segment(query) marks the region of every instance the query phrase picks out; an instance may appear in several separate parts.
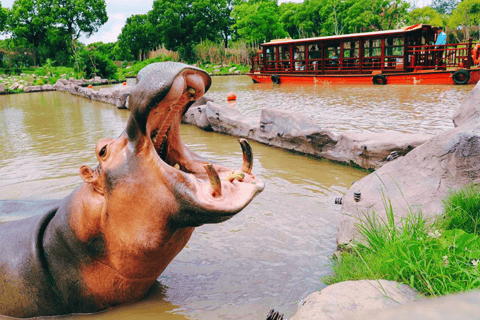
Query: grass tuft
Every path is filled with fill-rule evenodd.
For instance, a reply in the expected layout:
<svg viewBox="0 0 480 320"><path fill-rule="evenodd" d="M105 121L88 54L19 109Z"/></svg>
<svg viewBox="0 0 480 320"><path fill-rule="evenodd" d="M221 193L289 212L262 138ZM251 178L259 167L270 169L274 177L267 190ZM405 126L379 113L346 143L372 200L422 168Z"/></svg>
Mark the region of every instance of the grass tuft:
<svg viewBox="0 0 480 320"><path fill-rule="evenodd" d="M394 215L390 201L384 201L388 219L380 219L375 213L366 216L356 227L364 241L351 244L344 249L339 260L334 260L332 266L334 274L324 279L327 284L350 280L369 279L386 279L408 284L418 292L427 296L437 296L455 292L471 290L480 288L480 238L477 232L480 228L471 225L478 215L477 202L479 198L478 189L472 186L468 186L460 191L453 192L445 201L446 214L440 223L429 224L420 212L410 214L395 224ZM447 207L456 209L452 215ZM468 206L462 206L462 202Z"/></svg>

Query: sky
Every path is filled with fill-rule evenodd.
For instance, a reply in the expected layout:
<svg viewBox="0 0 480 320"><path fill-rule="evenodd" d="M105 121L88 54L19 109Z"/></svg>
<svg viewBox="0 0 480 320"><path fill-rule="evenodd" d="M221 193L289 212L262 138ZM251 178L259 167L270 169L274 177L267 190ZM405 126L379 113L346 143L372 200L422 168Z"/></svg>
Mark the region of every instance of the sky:
<svg viewBox="0 0 480 320"><path fill-rule="evenodd" d="M97 33L93 34L91 37L87 38L83 36L79 39L83 44L88 44L101 41L105 43L117 41L118 36L121 32L122 27L125 25L126 19L132 15L139 14L145 14L152 9L154 0L143 0L139 1L125 0L105 0L108 19L107 23L100 27ZM425 5L431 1L429 0L406 0L419 7ZM5 8L11 8L13 4L14 0L0 0L1 6ZM300 2L303 0L290 0L296 2ZM280 2L285 2L289 0L280 0ZM0 37L1 40L5 37Z"/></svg>

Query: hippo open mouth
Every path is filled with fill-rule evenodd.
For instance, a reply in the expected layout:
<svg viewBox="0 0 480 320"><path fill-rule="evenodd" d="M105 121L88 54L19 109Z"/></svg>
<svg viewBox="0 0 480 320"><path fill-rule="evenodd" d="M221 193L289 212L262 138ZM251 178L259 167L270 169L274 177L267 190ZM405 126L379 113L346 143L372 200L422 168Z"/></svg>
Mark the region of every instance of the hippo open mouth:
<svg viewBox="0 0 480 320"><path fill-rule="evenodd" d="M140 71L137 77L138 82L136 87L130 95L130 106L131 114L127 128L127 133L131 141L138 142L144 137L148 139L143 143L149 148L153 148L158 156L157 163L163 175L172 177L175 196L181 205L183 212L194 211L197 217L190 222L195 226L205 223L213 223L222 221L227 219L239 211L249 203L255 195L263 190L264 185L252 175L253 156L249 143L244 139L239 140L243 153L243 163L238 170L233 170L218 164L207 162L187 148L182 141L180 134L180 126L182 117L191 104L200 97L209 89L211 82L210 76L203 70L182 64L175 63L169 64L151 64ZM198 218L202 216L209 218L203 219Z"/></svg>

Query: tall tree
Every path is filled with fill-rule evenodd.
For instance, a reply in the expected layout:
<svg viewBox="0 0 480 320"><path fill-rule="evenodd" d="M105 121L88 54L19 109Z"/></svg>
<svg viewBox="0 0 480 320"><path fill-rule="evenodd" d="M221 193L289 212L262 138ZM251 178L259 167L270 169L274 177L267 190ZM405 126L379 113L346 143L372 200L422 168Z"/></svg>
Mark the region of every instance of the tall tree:
<svg viewBox="0 0 480 320"><path fill-rule="evenodd" d="M7 18L7 9L2 8L1 3L0 1L0 32L3 32L5 29Z"/></svg>
<svg viewBox="0 0 480 320"><path fill-rule="evenodd" d="M143 61L148 50L153 48L156 43L155 38L155 34L152 25L148 21L146 14L141 14L137 15L133 15L127 19L125 26L122 29L122 31L118 38L120 46L128 48L128 49L133 56Z"/></svg>
<svg viewBox="0 0 480 320"><path fill-rule="evenodd" d="M284 30L279 18L279 9L276 0L258 0L260 1L244 2L235 6L232 15L235 19L236 23L232 26L239 36L244 39L249 43L259 43L265 41L269 41L276 38L280 38L288 36L288 33Z"/></svg>
<svg viewBox="0 0 480 320"><path fill-rule="evenodd" d="M17 44L28 47L29 46L33 46L35 50L36 64L38 65L40 61L40 54L39 50L41 45L45 42L47 35L48 29L53 25L54 19L51 13L50 7L48 2L44 0L16 0L13 4L8 22L8 27L12 34Z"/></svg>
<svg viewBox="0 0 480 320"><path fill-rule="evenodd" d="M420 8L417 8L411 11L408 15L410 20L410 24L417 24L421 23L424 24L428 24L436 26L444 26L445 24L444 20L440 14L432 8L428 6Z"/></svg>
<svg viewBox="0 0 480 320"><path fill-rule="evenodd" d="M458 4L458 5L452 13L449 20L449 27L456 28L462 26L465 31L465 39L469 38L470 32L471 27L480 25L480 0L464 0Z"/></svg>
<svg viewBox="0 0 480 320"><path fill-rule="evenodd" d="M163 44L170 50L178 50L181 57L188 60L193 59L193 46L203 40L211 40L213 41L221 39L226 42L230 36L228 28L231 22L229 13L231 9L231 0L156 0L153 4L153 8L148 14L148 21L155 26L155 31L160 37Z"/></svg>
<svg viewBox="0 0 480 320"><path fill-rule="evenodd" d="M462 0L433 0L431 6L434 9L439 13L442 14L451 14L452 12L456 7Z"/></svg>
<svg viewBox="0 0 480 320"><path fill-rule="evenodd" d="M286 2L279 5L279 19L283 25L284 29L289 35L291 37L295 39L302 37L302 34L298 25L296 18L302 7L302 3Z"/></svg>
<svg viewBox="0 0 480 320"><path fill-rule="evenodd" d="M83 33L86 37L90 37L93 33L97 32L100 27L107 22L108 18L106 11L106 7L105 0L51 0L52 12L55 17L55 21L56 25L63 29L66 34L69 38L72 51L75 51L75 42Z"/></svg>

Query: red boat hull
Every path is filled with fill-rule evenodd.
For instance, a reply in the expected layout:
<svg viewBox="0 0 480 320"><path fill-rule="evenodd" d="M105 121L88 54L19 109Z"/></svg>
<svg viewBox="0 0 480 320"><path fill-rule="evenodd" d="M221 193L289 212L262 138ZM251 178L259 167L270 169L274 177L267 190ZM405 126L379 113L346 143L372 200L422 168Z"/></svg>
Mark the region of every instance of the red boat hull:
<svg viewBox="0 0 480 320"><path fill-rule="evenodd" d="M374 85L373 79L374 75L370 74L358 74L332 75L326 74L322 75L296 74L275 74L278 78L280 83L285 84L309 84L332 85L338 84L345 85ZM386 79L386 84L407 85L434 85L445 84L452 85L456 84L452 77L456 70L449 70L447 71L429 71L419 72L382 74ZM252 78L254 82L263 83L272 83L272 74L250 73L247 75ZM469 69L470 75L470 80L465 84L476 84L480 79L480 68Z"/></svg>

